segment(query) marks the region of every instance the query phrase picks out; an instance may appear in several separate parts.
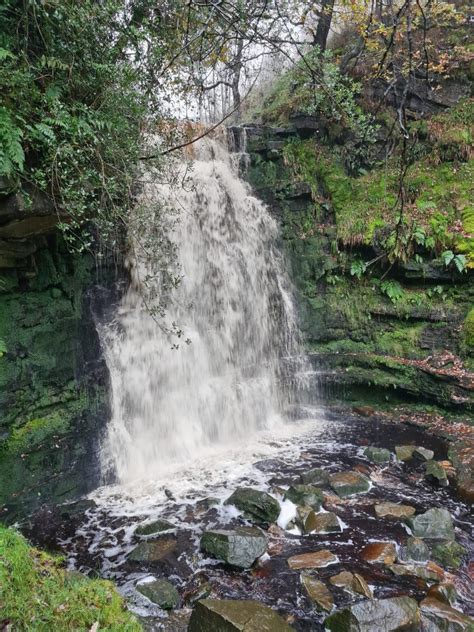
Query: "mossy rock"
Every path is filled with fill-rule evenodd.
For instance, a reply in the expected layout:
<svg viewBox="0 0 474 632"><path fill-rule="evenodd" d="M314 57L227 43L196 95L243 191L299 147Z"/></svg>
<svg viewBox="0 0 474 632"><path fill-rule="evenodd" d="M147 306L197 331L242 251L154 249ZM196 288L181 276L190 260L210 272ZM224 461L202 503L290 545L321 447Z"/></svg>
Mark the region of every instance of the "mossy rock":
<svg viewBox="0 0 474 632"><path fill-rule="evenodd" d="M244 516L253 521L262 524L275 522L280 514L280 506L277 500L265 492L255 489L242 487L237 489L225 502L225 505L232 504L244 513Z"/></svg>
<svg viewBox="0 0 474 632"><path fill-rule="evenodd" d="M443 566L449 568L457 569L461 566L463 557L467 552L465 547L459 543L452 540L435 545L432 549L431 555L434 560Z"/></svg>

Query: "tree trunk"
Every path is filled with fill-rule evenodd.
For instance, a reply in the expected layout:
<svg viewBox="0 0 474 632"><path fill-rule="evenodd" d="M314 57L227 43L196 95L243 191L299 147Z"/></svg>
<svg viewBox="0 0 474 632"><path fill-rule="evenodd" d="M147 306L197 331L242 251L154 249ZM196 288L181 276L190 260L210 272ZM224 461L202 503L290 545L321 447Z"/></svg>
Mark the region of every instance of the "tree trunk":
<svg viewBox="0 0 474 632"><path fill-rule="evenodd" d="M327 41L331 25L334 7L334 0L322 0L320 13L316 32L313 43L315 45L319 47L322 54L326 49Z"/></svg>

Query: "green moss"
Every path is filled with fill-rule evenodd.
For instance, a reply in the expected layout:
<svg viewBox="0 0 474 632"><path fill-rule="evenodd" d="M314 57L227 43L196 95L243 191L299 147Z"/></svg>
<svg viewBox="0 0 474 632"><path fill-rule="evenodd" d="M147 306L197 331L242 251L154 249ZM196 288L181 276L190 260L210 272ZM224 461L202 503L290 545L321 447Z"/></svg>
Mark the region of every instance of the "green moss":
<svg viewBox="0 0 474 632"><path fill-rule="evenodd" d="M29 546L25 539L15 531L0 526L0 598L2 619L7 620L14 629L19 631L34 630L38 631L57 630L86 632L96 623L100 630L112 632L139 632L142 628L133 616L125 610L124 602L114 588L112 582L101 580L91 580L78 574L69 573L61 567L61 560Z"/></svg>
<svg viewBox="0 0 474 632"><path fill-rule="evenodd" d="M34 449L46 439L51 440L56 434L63 434L68 428L67 421L58 413L54 413L48 417L31 419L19 428L15 428L7 444L8 451L21 452L28 451Z"/></svg>
<svg viewBox="0 0 474 632"><path fill-rule="evenodd" d="M463 324L463 338L466 345L470 349L474 349L474 307L471 308L466 317Z"/></svg>

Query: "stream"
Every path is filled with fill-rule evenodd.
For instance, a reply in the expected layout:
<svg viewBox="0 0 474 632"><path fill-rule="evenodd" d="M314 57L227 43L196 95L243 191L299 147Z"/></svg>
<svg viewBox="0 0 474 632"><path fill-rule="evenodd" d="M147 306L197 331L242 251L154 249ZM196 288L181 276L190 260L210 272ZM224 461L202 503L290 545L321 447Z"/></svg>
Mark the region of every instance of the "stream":
<svg viewBox="0 0 474 632"><path fill-rule="evenodd" d="M192 605L202 597L253 599L278 611L299 632L323 629L324 616L302 586L300 570L289 567L290 556L327 549L335 556L333 564L319 568L313 576L329 585L337 609L362 598L330 584L329 579L344 570L361 574L375 598L408 595L422 600L431 584L443 580L456 585L459 608L468 614L474 612L467 561L459 570L435 568L435 578L395 574L388 564L368 562L361 553L370 542L393 542L398 559L410 533L402 521L375 516L374 506L382 502L403 503L422 513L437 506L448 510L453 518L457 541L472 552L468 507L454 497L452 486L436 487L425 478L423 462L414 458L404 463L395 458L395 446L411 445L433 450L436 461L448 458L445 442L414 427L320 408L316 372L311 372L301 350L293 291L281 250L277 223L238 174L244 147L233 156L222 143L209 139L198 146L192 160L176 166L180 186L156 181L150 173L138 207L143 210L164 204L175 210L178 220L166 228L166 238L176 244L178 267L173 273L182 278L175 291L168 293L162 265L137 246L152 243L159 230L156 218L136 237L135 255L130 262L132 282L113 322L102 324L100 334L111 377L112 416L102 447L104 484L84 500L62 507L57 543L67 556L69 569L112 579L149 630L186 631ZM254 525L252 520L235 506L224 502L241 487L267 492L279 505L279 517L262 526L267 538L266 552L249 568L240 570L201 550L200 541L204 531ZM323 485L324 500L318 511L335 513L336 531L303 533L296 518L297 506L286 496L289 486L301 483L301 474L320 467L329 475L353 470L368 477L370 490L340 498L328 484ZM138 583L153 577L168 579L180 593L176 609L166 612L135 589ZM169 521L166 530L147 538L136 533L138 525L159 519ZM388 462L373 464L363 452L368 445L386 448L391 452ZM149 300L166 301L166 327L149 310ZM137 559L136 548L142 542L154 542L153 558ZM179 327L179 345L170 344L169 330Z"/></svg>

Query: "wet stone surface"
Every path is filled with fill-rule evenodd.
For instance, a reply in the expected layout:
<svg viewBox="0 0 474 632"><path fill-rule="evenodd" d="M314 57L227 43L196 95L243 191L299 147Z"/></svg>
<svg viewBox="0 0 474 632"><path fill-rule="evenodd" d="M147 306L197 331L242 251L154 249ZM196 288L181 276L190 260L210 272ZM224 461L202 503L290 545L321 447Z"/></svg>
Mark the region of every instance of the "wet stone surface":
<svg viewBox="0 0 474 632"><path fill-rule="evenodd" d="M202 462L182 474L188 485L179 486L178 474L145 490L139 503L132 494L116 488L100 489L92 495L96 504L76 516L73 528L60 531L74 534L58 543L68 557L70 568L113 579L128 601L130 608L142 616L146 630L186 631L192 610L200 599L253 600L276 611L286 625L299 632L323 630L328 605L334 600L333 613L350 608L355 617L372 616L366 606L352 609L373 592L377 613L381 620L394 613L402 620L418 617L411 602L379 602L406 596L419 603L427 597L428 590L439 583L449 584L458 595L454 608L472 616L468 559L472 546L469 507L454 496L454 486L439 487L426 479L423 459L395 460L376 465L363 454L367 446L382 447L395 454L395 446L415 445L433 451L435 460L447 459L447 447L439 440L415 428L359 418L327 417L296 425L293 437L271 439L266 449L258 447L239 470L234 460L228 465L215 459L211 467ZM205 531L234 530L244 527L261 528L267 539L266 552L248 569L235 568L201 550L200 541ZM297 525L297 506L285 492L302 484L321 488L322 505L316 517L329 511L337 517L342 531L304 533ZM234 505L224 503L240 487L268 493L281 507L276 522L264 524L261 514L257 516L258 523ZM179 593L179 608L167 612L136 591L136 585L149 577L169 580ZM412 535L403 520L378 517L374 507L383 503L413 506L418 517L433 509L443 509L452 516L453 530L444 523L444 512L432 513L418 522ZM370 490L342 497L326 486L327 478L319 472L306 473L321 469L331 475L343 472L357 472L370 481ZM433 519L445 538L453 536L463 546L459 568L444 566L440 559L433 565L432 551L444 541L423 537L433 533ZM391 543L388 562L374 563L362 557L363 548L378 542ZM423 617L432 621L455 619L458 615L432 601L424 602ZM136 533L137 526L166 519L175 529L146 539ZM301 557L328 551L334 557L317 567L289 563L290 558ZM425 556L427 545L432 566L415 560ZM274 518L274 503L263 497ZM317 608L311 595L324 603ZM403 554L408 545L414 557ZM202 477L193 480L194 471Z"/></svg>

